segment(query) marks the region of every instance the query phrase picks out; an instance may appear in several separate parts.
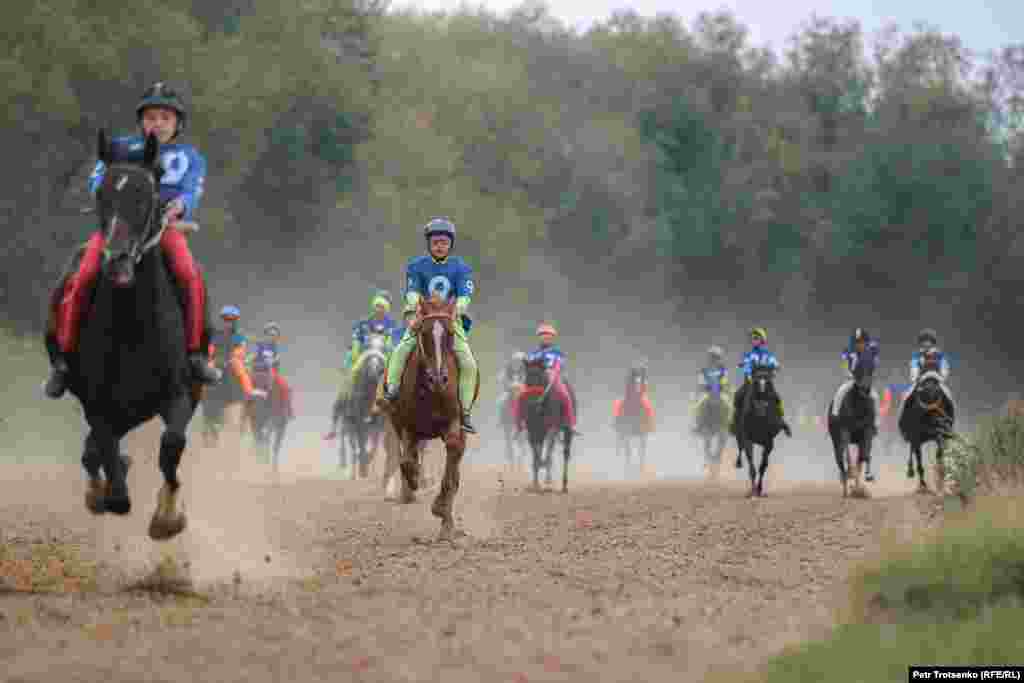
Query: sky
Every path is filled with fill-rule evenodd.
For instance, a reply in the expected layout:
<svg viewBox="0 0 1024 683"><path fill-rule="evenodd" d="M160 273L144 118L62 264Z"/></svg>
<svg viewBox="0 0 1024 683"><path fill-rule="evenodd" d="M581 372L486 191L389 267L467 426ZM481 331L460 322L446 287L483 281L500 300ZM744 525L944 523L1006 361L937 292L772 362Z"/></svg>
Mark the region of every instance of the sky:
<svg viewBox="0 0 1024 683"><path fill-rule="evenodd" d="M584 30L597 20L604 19L617 9L629 8L644 16L652 17L660 13L673 13L683 18L689 26L700 11L730 10L749 29L754 46L769 46L778 51L784 49L788 39L813 13L841 19L857 19L869 35L894 21L905 31L910 31L916 21L924 21L944 32L957 35L969 49L980 52L997 49L1014 42L1024 42L1024 0L977 0L956 2L952 0L836 0L826 3L805 0L785 0L774 2L763 0L729 0L725 2L699 1L675 2L668 0L546 0L554 15L571 26ZM459 0L394 0L392 6L396 8L414 6L428 10L454 10L460 5ZM468 3L473 6L482 5L494 11L503 12L521 4L520 0L481 0Z"/></svg>

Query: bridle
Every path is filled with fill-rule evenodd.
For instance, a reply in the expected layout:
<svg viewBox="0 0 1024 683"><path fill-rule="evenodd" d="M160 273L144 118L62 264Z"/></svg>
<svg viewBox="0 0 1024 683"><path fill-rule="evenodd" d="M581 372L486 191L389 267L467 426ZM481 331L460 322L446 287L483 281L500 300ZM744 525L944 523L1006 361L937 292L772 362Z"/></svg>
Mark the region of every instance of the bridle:
<svg viewBox="0 0 1024 683"><path fill-rule="evenodd" d="M122 169L120 178L115 188L121 186L127 181L129 173L143 176L149 185L150 203L144 223L144 228L147 232L155 221L160 202L158 187L158 181L155 173L144 167L125 164L118 164L107 170L108 174L112 175L111 171ZM133 260L136 265L140 262L144 254L159 243L167 227L167 220L161 220L159 228L152 236L140 245L133 243L127 253ZM119 218L117 213L113 212L106 224L106 243L109 244L116 235ZM104 246L103 252L107 260L112 256L108 247Z"/></svg>

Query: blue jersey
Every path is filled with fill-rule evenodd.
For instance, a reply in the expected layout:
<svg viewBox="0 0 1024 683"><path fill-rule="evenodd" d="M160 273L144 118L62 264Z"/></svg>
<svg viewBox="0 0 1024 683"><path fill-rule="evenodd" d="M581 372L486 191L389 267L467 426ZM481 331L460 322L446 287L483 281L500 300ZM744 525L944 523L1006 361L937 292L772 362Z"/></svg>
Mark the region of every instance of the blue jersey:
<svg viewBox="0 0 1024 683"><path fill-rule="evenodd" d="M912 356L910 363L910 375L911 383L916 382L918 378L924 371L923 363L925 354L921 351L916 351ZM938 356L938 367L934 368L942 377L944 380L948 379L951 368L950 361L945 352L935 349Z"/></svg>
<svg viewBox="0 0 1024 683"><path fill-rule="evenodd" d="M440 263L427 254L411 259L406 268L406 302L409 307L414 307L421 298L429 298L436 294L445 302L458 301L461 309L465 309L475 291L472 269L459 256L450 256Z"/></svg>
<svg viewBox="0 0 1024 683"><path fill-rule="evenodd" d="M527 354L526 362L533 363L539 360L543 362L545 368L549 370L556 367L564 368L565 357L563 353L557 345L541 346Z"/></svg>
<svg viewBox="0 0 1024 683"><path fill-rule="evenodd" d="M385 336L389 342L393 339L395 330L398 328L398 324L392 319L390 315L386 315L381 319L371 318L360 321L353 326L353 342L356 347L361 350L366 346L368 339L371 334L375 334Z"/></svg>
<svg viewBox="0 0 1024 683"><path fill-rule="evenodd" d="M722 366L717 366L702 369L699 374L699 388L712 395L718 396L728 385L728 371Z"/></svg>
<svg viewBox="0 0 1024 683"><path fill-rule="evenodd" d="M169 143L160 146L160 163L164 171L160 181L160 198L165 203L180 198L185 206L184 219L190 220L203 194L207 166L205 158L192 145L180 143ZM141 161L144 155L145 141L142 136L117 137L112 140L113 158L124 161ZM88 181L88 190L94 194L102 182L105 172L105 163L98 161Z"/></svg>
<svg viewBox="0 0 1024 683"><path fill-rule="evenodd" d="M780 365L775 355L765 347L755 347L745 353L741 361L737 366L740 370L744 380L751 378L755 368L766 368L775 371L779 369Z"/></svg>
<svg viewBox="0 0 1024 683"><path fill-rule="evenodd" d="M255 344L253 348L253 352L251 364L254 371L261 372L269 372L278 367L280 361L278 348L276 342L271 342L263 341Z"/></svg>
<svg viewBox="0 0 1024 683"><path fill-rule="evenodd" d="M878 359L880 352L880 344L875 340L865 343L865 348L862 354L857 352L855 348L849 346L842 352L841 357L845 364L847 370L852 373L861 357L870 355L877 366Z"/></svg>
<svg viewBox="0 0 1024 683"><path fill-rule="evenodd" d="M398 325L397 323L395 327L392 331L392 346L397 346L403 337L405 333L408 328L408 325Z"/></svg>

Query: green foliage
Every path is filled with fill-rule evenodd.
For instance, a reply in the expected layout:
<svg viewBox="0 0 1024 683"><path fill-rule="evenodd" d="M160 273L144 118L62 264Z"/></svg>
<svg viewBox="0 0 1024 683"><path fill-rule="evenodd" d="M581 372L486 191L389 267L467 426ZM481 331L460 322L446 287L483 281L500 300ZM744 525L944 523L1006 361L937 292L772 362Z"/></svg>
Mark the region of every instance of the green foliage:
<svg viewBox="0 0 1024 683"><path fill-rule="evenodd" d="M1012 499L988 500L967 516L947 524L935 537L909 547L893 548L879 563L864 570L853 579L854 620L835 629L828 639L795 647L772 661L759 679L767 683L797 683L826 680L846 682L905 680L908 665L930 663L949 665L1007 665L1019 662L1021 651L1019 634L1024 622L1024 536L1020 535L1024 521L1024 504Z"/></svg>

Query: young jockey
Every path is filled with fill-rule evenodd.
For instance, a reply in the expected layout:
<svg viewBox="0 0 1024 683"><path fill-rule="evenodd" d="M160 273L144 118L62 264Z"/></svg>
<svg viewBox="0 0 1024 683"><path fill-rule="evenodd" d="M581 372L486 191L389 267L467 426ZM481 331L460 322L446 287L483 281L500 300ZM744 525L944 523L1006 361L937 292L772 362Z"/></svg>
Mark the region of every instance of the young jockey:
<svg viewBox="0 0 1024 683"><path fill-rule="evenodd" d="M644 430L649 433L654 431L655 421L655 413L648 395L648 368L646 362L640 361L633 365L627 373L624 398L614 400L613 405L613 417L617 420L623 417L630 399L635 398L639 402L645 418Z"/></svg>
<svg viewBox="0 0 1024 683"><path fill-rule="evenodd" d="M777 358L767 347L767 330L763 327L753 327L750 332L752 347L750 351L746 352L738 365L742 378L742 384L734 397L734 421L741 415L742 407L742 401L745 397L745 392L749 390L749 386L755 369L766 368L776 373L781 367ZM784 417L784 409L782 401L777 392L773 392L778 406L782 429L787 435L791 437L791 429Z"/></svg>
<svg viewBox="0 0 1024 683"><path fill-rule="evenodd" d="M437 295L449 302L454 300L456 304L453 347L459 367L459 398L462 409L462 430L468 433L477 433L471 421L471 412L477 383L477 364L468 343L467 334L471 321L466 313L475 289L472 270L460 257L449 255L454 246L456 231L455 224L446 218L432 218L422 229L428 245L428 253L410 260L406 269L406 311L414 313L409 326L389 359L384 400L393 403L400 395L400 382L409 356L416 345L416 338L412 330L418 323L415 312L420 299Z"/></svg>
<svg viewBox="0 0 1024 683"><path fill-rule="evenodd" d="M354 386L356 378L363 363L364 357L363 352L366 348L370 335L381 335L385 337L387 344L387 351L391 350L396 329L399 327L390 315L391 304L389 298L385 292L378 292L371 300L370 305L372 313L371 317L357 322L353 327L351 354L354 361L351 365L348 387Z"/></svg>
<svg viewBox="0 0 1024 683"><path fill-rule="evenodd" d="M201 343L205 325L206 293L201 273L191 254L184 233L172 228L175 221L192 219L202 195L207 161L192 145L176 141L187 123L187 111L178 93L159 81L145 91L136 108L136 118L141 132L139 136L115 138L112 142L115 158L129 160L142 157L146 135L154 134L160 142L160 162L164 170L160 183L160 199L164 206L163 218L169 225L162 235L160 245L176 281L184 295L187 350L193 375L200 383L213 384L220 380L220 373L208 365ZM66 356L76 351L81 322L95 281L101 270L105 241L102 226L85 245L77 270L63 281L53 295L47 329L47 345L52 351L52 370L45 386L46 396L58 399L66 390L68 368ZM104 179L105 166L100 160L89 178L88 187L94 195Z"/></svg>
<svg viewBox="0 0 1024 683"><path fill-rule="evenodd" d="M542 360L548 373L549 381L548 389L562 402L566 423L576 436L582 435L576 429L576 418L573 404L568 391L562 379L562 372L565 356L559 347L554 343L558 333L554 325L547 323L541 323L535 331L540 340L539 347L527 355L527 363Z"/></svg>
<svg viewBox="0 0 1024 683"><path fill-rule="evenodd" d="M929 352L933 352L934 362L938 365L932 369L941 375L943 382L948 381L951 367L947 357L937 346L937 332L927 327L920 332L917 339L919 350L913 354L910 363L910 383L915 384L923 372L925 357Z"/></svg>
<svg viewBox="0 0 1024 683"><path fill-rule="evenodd" d="M847 380L840 385L832 401L832 416L838 416L844 398L847 393L854 385L854 370L860 361L869 356L873 362L877 365L880 349L879 341L871 338L869 333L863 328L857 328L850 336L847 347L841 354L842 363L847 375ZM875 426L876 434L879 430L881 416L878 392L873 389L871 394L875 407Z"/></svg>
<svg viewBox="0 0 1024 683"><path fill-rule="evenodd" d="M290 386L280 372L280 341L281 335L280 326L275 322L269 322L263 327L264 339L254 345L251 364L254 372L263 373L269 373L280 394L281 400L286 408L286 415L289 420L294 419L295 415L293 403L293 394Z"/></svg>
<svg viewBox="0 0 1024 683"><path fill-rule="evenodd" d="M724 365L724 351L719 345L713 345L708 350L708 364L698 372L697 394L698 398L693 407L693 413L699 415L703 405L711 395L717 395L725 398L730 392L730 384L728 378L728 372ZM699 426L695 425L691 430L695 433L699 433Z"/></svg>
<svg viewBox="0 0 1024 683"><path fill-rule="evenodd" d="M240 311L237 306L225 305L221 310L222 328L212 335L208 355L211 365L220 372L227 371L237 380L237 385L246 398L252 397L267 398L264 391L254 388L245 363L247 344L246 337L239 331Z"/></svg>

